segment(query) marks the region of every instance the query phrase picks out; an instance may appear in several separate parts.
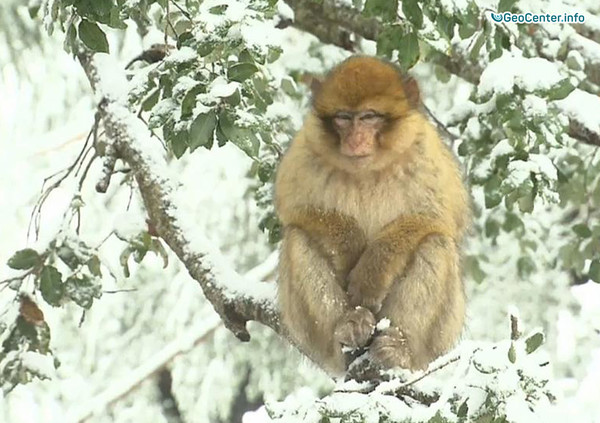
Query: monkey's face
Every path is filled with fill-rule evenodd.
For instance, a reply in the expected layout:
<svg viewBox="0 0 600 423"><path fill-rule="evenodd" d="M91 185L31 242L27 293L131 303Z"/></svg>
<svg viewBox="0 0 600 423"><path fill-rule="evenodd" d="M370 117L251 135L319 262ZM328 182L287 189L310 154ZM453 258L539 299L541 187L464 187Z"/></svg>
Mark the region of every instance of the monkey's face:
<svg viewBox="0 0 600 423"><path fill-rule="evenodd" d="M391 164L402 160L402 155L414 140L419 128L415 124L415 116L419 114L415 106L419 101L418 88L415 81L404 76L394 65L372 57L357 56L349 58L331 71L322 83L313 84L313 112L305 129L308 141L314 151L328 162L349 172L367 172L380 170Z"/></svg>
<svg viewBox="0 0 600 423"><path fill-rule="evenodd" d="M356 111L338 111L331 119L331 125L339 140L338 146L340 154L348 158L357 160L366 159L376 154L381 132L386 124L386 117L382 114L374 110Z"/></svg>

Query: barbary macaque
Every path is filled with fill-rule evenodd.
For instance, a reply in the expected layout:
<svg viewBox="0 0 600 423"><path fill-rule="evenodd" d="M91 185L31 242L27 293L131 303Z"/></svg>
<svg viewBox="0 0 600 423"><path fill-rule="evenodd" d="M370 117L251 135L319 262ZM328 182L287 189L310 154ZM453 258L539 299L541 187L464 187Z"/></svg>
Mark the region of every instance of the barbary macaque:
<svg viewBox="0 0 600 423"><path fill-rule="evenodd" d="M332 70L313 94L312 109L279 166L275 188L277 213L284 229L279 268L279 297L282 320L289 336L301 350L324 369L334 374L342 373L348 364L343 350L367 347L372 361L383 368L400 367L413 370L426 368L431 361L451 348L461 334L465 311L465 301L459 266L459 245L470 219L469 201L455 157L443 144L438 134L419 109L419 91L415 81L403 75L396 66L373 57L355 56L346 60ZM375 332L376 323L386 317L390 326Z"/></svg>

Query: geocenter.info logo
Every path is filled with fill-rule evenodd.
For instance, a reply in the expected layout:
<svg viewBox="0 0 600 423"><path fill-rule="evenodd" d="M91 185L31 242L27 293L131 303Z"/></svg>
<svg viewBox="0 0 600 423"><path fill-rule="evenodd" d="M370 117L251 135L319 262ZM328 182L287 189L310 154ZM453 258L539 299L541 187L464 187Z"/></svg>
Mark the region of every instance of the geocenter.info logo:
<svg viewBox="0 0 600 423"><path fill-rule="evenodd" d="M490 16L494 22L517 23L583 23L585 20L585 15L578 13L532 13L530 12L517 14L509 12L498 13L490 12Z"/></svg>

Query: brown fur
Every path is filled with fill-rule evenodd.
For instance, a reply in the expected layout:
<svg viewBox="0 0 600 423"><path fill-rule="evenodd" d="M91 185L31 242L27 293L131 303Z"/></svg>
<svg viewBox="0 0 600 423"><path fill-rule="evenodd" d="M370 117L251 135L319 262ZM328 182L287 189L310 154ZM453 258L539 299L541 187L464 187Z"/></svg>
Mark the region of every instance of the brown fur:
<svg viewBox="0 0 600 423"><path fill-rule="evenodd" d="M470 216L467 195L454 157L444 146L435 130L404 95L403 76L391 65L373 58L359 57L349 59L333 70L323 84L310 113L280 164L276 185L276 208L284 227L284 237L281 249L279 295L283 322L291 337L306 354L327 370L334 373L344 371L345 361L339 345L363 346L371 336L374 319L388 318L393 326L374 338L370 350L373 359L385 367L400 366L413 369L422 368L453 345L461 331L464 313L464 301L459 269L458 248ZM339 154L339 139L326 126L327 115L348 107L361 111L366 107L387 114L390 123L377 139L377 149L373 155L357 162ZM356 305L363 306L365 311L353 312Z"/></svg>

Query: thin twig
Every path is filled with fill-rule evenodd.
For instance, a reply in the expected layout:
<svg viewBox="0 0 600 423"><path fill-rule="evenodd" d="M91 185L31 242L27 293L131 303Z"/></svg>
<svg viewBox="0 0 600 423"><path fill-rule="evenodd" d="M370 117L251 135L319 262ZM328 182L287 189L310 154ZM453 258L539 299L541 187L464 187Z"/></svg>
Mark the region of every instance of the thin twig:
<svg viewBox="0 0 600 423"><path fill-rule="evenodd" d="M459 360L462 356L458 355L439 365L428 370L421 375L413 379L402 384L394 390L397 392L416 383L421 380L433 373L438 371Z"/></svg>
<svg viewBox="0 0 600 423"><path fill-rule="evenodd" d="M171 0L170 3L171 3L185 16L188 20L192 21L192 18L189 12L184 9L173 0Z"/></svg>

